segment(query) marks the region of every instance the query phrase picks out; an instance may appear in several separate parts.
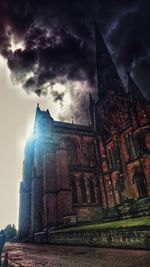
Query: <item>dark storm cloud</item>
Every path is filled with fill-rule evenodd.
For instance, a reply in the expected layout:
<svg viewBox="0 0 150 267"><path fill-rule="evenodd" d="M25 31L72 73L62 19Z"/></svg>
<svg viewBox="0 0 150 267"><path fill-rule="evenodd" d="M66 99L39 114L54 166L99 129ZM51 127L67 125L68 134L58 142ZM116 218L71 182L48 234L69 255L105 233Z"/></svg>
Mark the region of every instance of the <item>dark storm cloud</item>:
<svg viewBox="0 0 150 267"><path fill-rule="evenodd" d="M28 77L29 81L25 81L24 86L25 89L31 87L36 84L37 88L42 92L44 83L48 81L56 81L58 77L68 80L89 80L93 85L94 77L94 66L92 50L90 46L91 38L91 34L87 26L86 15L88 19L92 18L95 9L96 1L92 4L83 2L82 4L72 1L19 1L1 1L1 13L2 15L0 23L2 25L0 50L2 55L8 59L8 65L16 80L23 82L22 77L29 76L30 72L32 77ZM11 40L12 36L17 41L24 40L24 48L13 52L11 49ZM86 7L87 12L83 9Z"/></svg>
<svg viewBox="0 0 150 267"><path fill-rule="evenodd" d="M48 86L51 90L51 95L55 101L63 101L64 94L56 93L51 89L56 81L63 83L68 80L73 81L88 81L88 88L95 88L95 66L93 25L95 18L98 22L109 46L113 53L115 62L124 73L130 69L141 88L148 95L148 87L150 80L149 72L150 66L149 56L150 39L148 31L150 26L150 5L149 1L135 1L124 0L120 1L114 0L110 1L98 0L85 0L81 1L65 0L25 0L0 0L0 53L8 60L8 66L12 72L13 80L23 85L24 89L28 92L35 92L39 95L46 94ZM12 52L11 43L12 37L17 42L24 42L23 47ZM76 105L83 110L85 99L81 96L81 103Z"/></svg>
<svg viewBox="0 0 150 267"><path fill-rule="evenodd" d="M55 102L58 101L62 102L63 101L64 93L60 93L56 91L52 91L52 95L54 99Z"/></svg>
<svg viewBox="0 0 150 267"><path fill-rule="evenodd" d="M122 15L118 21L116 26L114 30L112 30L109 36L109 41L114 50L114 58L117 65L125 70L130 70L133 74L134 77L140 88L150 100L150 93L149 89L150 79L149 72L150 74L150 37L149 33L150 23L150 1L142 1L136 5L134 10Z"/></svg>

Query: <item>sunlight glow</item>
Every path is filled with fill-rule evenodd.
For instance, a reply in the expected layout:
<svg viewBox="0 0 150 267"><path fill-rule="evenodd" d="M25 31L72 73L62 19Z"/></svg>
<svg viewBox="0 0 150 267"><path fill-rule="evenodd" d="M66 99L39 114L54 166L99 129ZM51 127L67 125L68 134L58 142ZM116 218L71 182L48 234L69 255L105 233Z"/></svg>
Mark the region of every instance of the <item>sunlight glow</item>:
<svg viewBox="0 0 150 267"><path fill-rule="evenodd" d="M41 110L49 109L49 111L54 120L62 120L67 122L71 122L73 114L72 101L76 102L77 94L80 99L81 94L87 90L87 85L75 82L68 82L65 84L56 83L52 88L59 93L64 93L63 102L59 101L59 100L55 102L50 92L44 95L39 96L32 92L28 95L20 85L13 85L10 76L10 72L7 66L7 62L0 56L0 119L1 123L0 140L1 153L0 158L1 165L0 172L0 213L1 217L0 222L0 228L4 228L8 224L13 224L18 225L19 197L19 185L22 178L22 170L24 155L24 150L26 142L31 136L33 131L36 107L39 102ZM19 46L14 45L14 49Z"/></svg>

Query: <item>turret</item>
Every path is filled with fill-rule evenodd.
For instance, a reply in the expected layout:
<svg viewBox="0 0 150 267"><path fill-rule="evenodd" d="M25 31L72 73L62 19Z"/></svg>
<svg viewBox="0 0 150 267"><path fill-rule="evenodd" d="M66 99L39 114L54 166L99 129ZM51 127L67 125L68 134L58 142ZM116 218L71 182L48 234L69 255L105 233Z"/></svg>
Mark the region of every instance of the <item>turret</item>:
<svg viewBox="0 0 150 267"><path fill-rule="evenodd" d="M34 132L37 138L40 137L40 138L43 137L52 137L53 133L53 119L50 114L48 110L48 108L46 111L42 111L39 106L39 104L37 104L35 119L34 130Z"/></svg>

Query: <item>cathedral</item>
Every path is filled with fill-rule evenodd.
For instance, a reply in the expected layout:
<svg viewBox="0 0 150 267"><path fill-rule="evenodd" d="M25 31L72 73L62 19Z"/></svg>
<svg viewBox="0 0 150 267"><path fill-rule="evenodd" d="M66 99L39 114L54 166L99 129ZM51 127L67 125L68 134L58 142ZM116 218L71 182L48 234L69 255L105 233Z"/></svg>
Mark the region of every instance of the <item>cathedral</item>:
<svg viewBox="0 0 150 267"><path fill-rule="evenodd" d="M36 109L35 120L33 135L27 142L25 148L25 158L23 164L23 178L20 187L19 237L25 237L38 232L67 224L83 223L125 218L144 215L148 214L150 209L150 103L143 95L128 72L128 90L126 91L118 74L109 52L97 26L96 25L95 34L97 77L98 101L93 100L92 95L89 96L89 110L91 121L90 125L86 126L73 123L68 123L54 120L51 116L48 110L42 111L38 104Z"/></svg>

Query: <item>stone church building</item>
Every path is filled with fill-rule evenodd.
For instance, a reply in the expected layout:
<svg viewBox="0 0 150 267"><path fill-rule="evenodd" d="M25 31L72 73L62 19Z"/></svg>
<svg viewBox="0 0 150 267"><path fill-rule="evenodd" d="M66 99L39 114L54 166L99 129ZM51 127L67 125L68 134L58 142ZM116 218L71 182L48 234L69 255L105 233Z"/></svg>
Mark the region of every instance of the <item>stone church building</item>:
<svg viewBox="0 0 150 267"><path fill-rule="evenodd" d="M150 206L150 104L141 92L129 74L128 75L128 91L126 92L102 37L96 26L95 34L97 74L98 102L94 100L90 94L89 107L91 121L91 125L87 126L57 121L52 118L48 110L43 112L38 105L36 109L35 122L33 136L27 143L25 149L25 158L23 164L23 178L20 188L20 199L19 232L20 236L24 237L44 229L49 229L54 226L63 225L66 214L76 214L78 222L100 221L104 219L121 218L145 214L149 212Z"/></svg>

